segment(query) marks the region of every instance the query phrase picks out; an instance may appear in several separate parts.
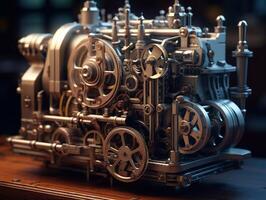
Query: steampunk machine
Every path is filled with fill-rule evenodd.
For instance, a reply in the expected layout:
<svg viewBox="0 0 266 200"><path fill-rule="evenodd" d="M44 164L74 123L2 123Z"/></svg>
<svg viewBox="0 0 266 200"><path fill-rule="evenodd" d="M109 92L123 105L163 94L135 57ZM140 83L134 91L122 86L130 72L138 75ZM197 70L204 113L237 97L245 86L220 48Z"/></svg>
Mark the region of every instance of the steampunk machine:
<svg viewBox="0 0 266 200"><path fill-rule="evenodd" d="M79 16L79 21L61 26L54 34L32 34L19 40L19 50L28 61L30 66L22 78L17 90L21 95L21 127L19 136L8 138L9 142L16 153L29 155L43 161L50 166L62 167L81 168L86 170L88 178L93 174L128 183L144 179L172 186L186 187L210 175L239 168L244 160L250 156L250 151L234 148L240 141L244 131L246 107L246 98L252 93L247 84L248 59L254 54L248 50L247 39L247 23L243 21L239 22L239 42L233 54L236 59L236 67L226 63L226 34L225 17L217 16L217 24L212 32L207 28L194 27L192 7L185 8L176 0L169 8L168 13L162 12L154 19L145 19L143 14L139 17L133 14L128 0L113 18L109 16L107 21L103 11L102 16L94 1L86 1ZM237 77L237 85L233 88L230 78L235 73Z"/></svg>

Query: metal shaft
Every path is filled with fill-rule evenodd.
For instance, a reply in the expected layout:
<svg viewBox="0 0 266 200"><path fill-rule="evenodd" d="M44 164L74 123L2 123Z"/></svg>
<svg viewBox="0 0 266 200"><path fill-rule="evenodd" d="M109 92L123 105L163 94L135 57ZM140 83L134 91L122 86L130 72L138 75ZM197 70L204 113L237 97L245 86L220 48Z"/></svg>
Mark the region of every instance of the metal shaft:
<svg viewBox="0 0 266 200"><path fill-rule="evenodd" d="M232 97L236 99L237 102L243 113L244 115L246 111L246 98L251 94L251 90L247 85L248 68L248 64L249 58L253 56L253 51L252 53L249 49L248 51L247 36L247 27L248 25L246 21L240 21L238 25L239 31L239 39L236 51L233 52L233 56L236 57L237 69L237 80L238 84L236 89L235 87L231 93Z"/></svg>
<svg viewBox="0 0 266 200"><path fill-rule="evenodd" d="M242 45L246 45L247 43L247 27L248 25L246 21L240 21L238 25L239 29L239 47L242 47Z"/></svg>
<svg viewBox="0 0 266 200"><path fill-rule="evenodd" d="M105 117L101 115L87 115L83 116L83 115L75 117L67 117L48 115L45 115L41 116L41 119L47 121L54 121L70 123L76 123L80 121L82 121L82 123L91 123L90 119L91 120L96 120L101 122L105 122L122 125L125 125L126 121L126 118L113 116L107 117Z"/></svg>

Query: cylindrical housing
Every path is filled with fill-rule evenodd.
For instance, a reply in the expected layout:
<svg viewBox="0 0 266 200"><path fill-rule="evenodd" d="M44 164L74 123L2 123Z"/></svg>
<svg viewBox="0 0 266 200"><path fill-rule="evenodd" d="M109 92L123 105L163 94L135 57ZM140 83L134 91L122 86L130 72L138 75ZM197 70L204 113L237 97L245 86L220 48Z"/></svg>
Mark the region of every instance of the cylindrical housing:
<svg viewBox="0 0 266 200"><path fill-rule="evenodd" d="M112 32L112 41L114 42L118 42L119 38L118 40L118 29L117 24L118 18L116 15L113 19Z"/></svg>
<svg viewBox="0 0 266 200"><path fill-rule="evenodd" d="M237 49L234 53L236 58L237 64L237 71L238 83L238 87L240 91L244 91L247 87L247 83L248 67L248 61L249 57L252 57L252 51L251 53L248 49L247 40L247 22L245 21L240 21L238 25L239 29L239 39Z"/></svg>
<svg viewBox="0 0 266 200"><path fill-rule="evenodd" d="M215 32L218 33L222 33L226 31L226 28L224 24L226 19L225 18L223 15L219 15L216 19L217 23L217 26L215 28Z"/></svg>
<svg viewBox="0 0 266 200"><path fill-rule="evenodd" d="M244 56L242 57L238 57L237 60L237 77L239 90L242 91L246 89L247 87L248 68L248 57L244 57Z"/></svg>
<svg viewBox="0 0 266 200"><path fill-rule="evenodd" d="M241 109L243 113L244 115L246 111L245 106L246 108L246 98L251 94L251 90L248 86L247 84L248 70L248 62L249 58L253 56L253 52L252 52L248 50L247 37L247 22L245 21L240 21L238 25L239 29L239 39L236 51L233 52L233 56L236 57L237 69L237 78L238 84L236 88L232 88L231 95L236 101L238 105Z"/></svg>
<svg viewBox="0 0 266 200"><path fill-rule="evenodd" d="M67 117L51 115L43 115L39 118L45 121L54 121L70 123L79 123L77 122L86 123L91 123L91 121L96 120L101 122L105 122L122 125L125 125L127 119L122 117L111 116L105 117L101 115L91 115L93 114L89 115L74 117Z"/></svg>
<svg viewBox="0 0 266 200"><path fill-rule="evenodd" d="M193 18L192 8L190 7L188 7L187 10L188 11L187 16L187 26L190 27L192 26L192 16Z"/></svg>
<svg viewBox="0 0 266 200"><path fill-rule="evenodd" d="M100 19L99 10L96 5L96 2L94 1L86 1L84 4L84 6L81 10L80 19L80 24L85 25L83 26L90 25L95 25L99 23Z"/></svg>

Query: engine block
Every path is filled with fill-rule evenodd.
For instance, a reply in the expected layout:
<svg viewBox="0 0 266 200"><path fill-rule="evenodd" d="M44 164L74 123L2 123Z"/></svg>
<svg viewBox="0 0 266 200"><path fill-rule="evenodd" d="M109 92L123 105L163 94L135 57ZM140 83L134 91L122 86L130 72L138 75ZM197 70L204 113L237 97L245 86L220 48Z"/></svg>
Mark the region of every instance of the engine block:
<svg viewBox="0 0 266 200"><path fill-rule="evenodd" d="M239 23L239 42L233 54L237 62L236 66L226 63L226 34L225 17L217 16L217 25L212 33L208 28L201 28L193 25L192 7L185 8L176 0L167 13L162 12L154 19L145 19L143 15L138 17L131 12L130 4L127 0L124 7L119 9L117 14L105 21L105 16L100 17L100 12L94 1L86 1L79 16L79 22L71 23L62 26L53 34L32 34L19 40L19 49L31 65L22 78L18 90L21 95L21 124L20 135L8 139L15 152L30 155L42 160L49 165L58 166L79 166L87 170L88 177L92 174L107 176L122 182L134 182L140 179L145 179L170 185L185 187L209 175L239 167L243 159L250 156L250 151L234 148L240 141L244 132L246 107L246 98L252 93L247 84L248 59L254 54L248 50L246 38L247 24L244 20ZM233 87L230 81L230 75L237 73L237 85Z"/></svg>

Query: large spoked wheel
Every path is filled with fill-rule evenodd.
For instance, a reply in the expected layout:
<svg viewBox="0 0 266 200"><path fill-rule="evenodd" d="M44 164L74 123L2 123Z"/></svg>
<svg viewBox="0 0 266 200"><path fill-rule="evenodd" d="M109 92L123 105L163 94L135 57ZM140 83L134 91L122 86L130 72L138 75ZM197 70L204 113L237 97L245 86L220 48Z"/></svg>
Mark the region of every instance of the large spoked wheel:
<svg viewBox="0 0 266 200"><path fill-rule="evenodd" d="M207 103L210 107L209 113L210 119L211 117L212 127L211 136L207 146L206 145L205 151L210 153L214 152L218 152L223 150L229 147L232 143L233 138L237 121L234 115L233 111L220 101L211 101Z"/></svg>
<svg viewBox="0 0 266 200"><path fill-rule="evenodd" d="M193 103L187 103L180 105L179 124L179 136L178 140L179 148L180 153L185 154L192 154L201 150L207 143L210 136L211 127L211 123L209 117L207 113L203 108L203 107L197 104Z"/></svg>
<svg viewBox="0 0 266 200"><path fill-rule="evenodd" d="M145 142L142 135L139 132L132 128L126 127L120 127L112 130L108 135L105 141L104 146L104 158L107 165L107 169L112 176L116 179L122 182L134 182L140 179L145 172L147 167L148 161L148 150Z"/></svg>
<svg viewBox="0 0 266 200"><path fill-rule="evenodd" d="M158 44L151 44L147 46L142 55L143 65L142 63L142 68L144 75L144 77L152 79L158 79L164 77L167 72L168 68L168 56L166 51L163 46L162 46Z"/></svg>
<svg viewBox="0 0 266 200"><path fill-rule="evenodd" d="M111 102L116 95L121 83L121 79L122 73L121 63L120 59L115 51L112 46L103 40L96 38L88 38L88 40L84 41L75 48L72 53L69 60L68 65L68 78L70 87L74 97L76 97L79 101L79 102L88 107L96 109L102 108Z"/></svg>

